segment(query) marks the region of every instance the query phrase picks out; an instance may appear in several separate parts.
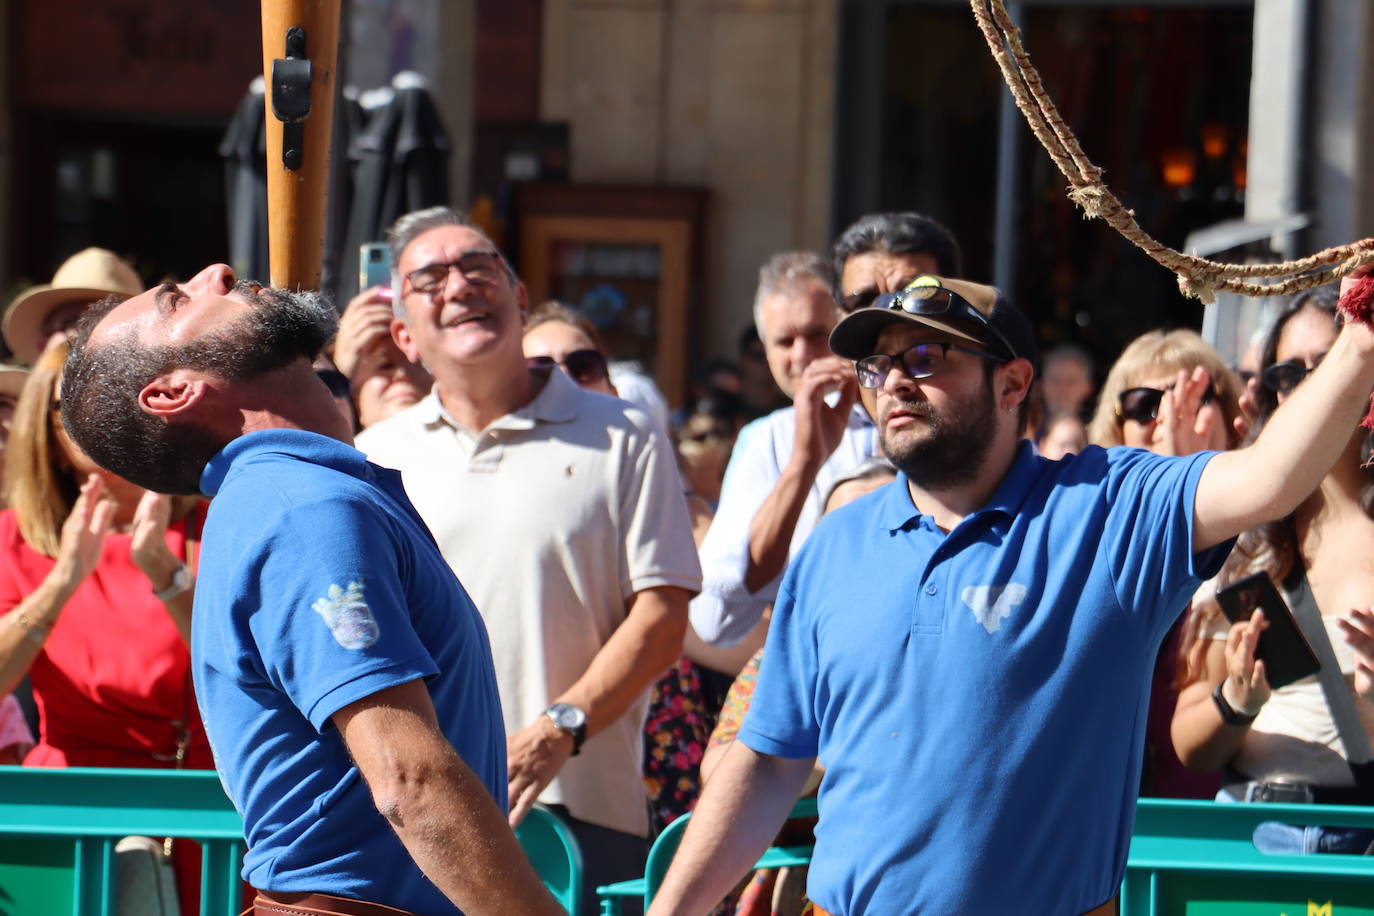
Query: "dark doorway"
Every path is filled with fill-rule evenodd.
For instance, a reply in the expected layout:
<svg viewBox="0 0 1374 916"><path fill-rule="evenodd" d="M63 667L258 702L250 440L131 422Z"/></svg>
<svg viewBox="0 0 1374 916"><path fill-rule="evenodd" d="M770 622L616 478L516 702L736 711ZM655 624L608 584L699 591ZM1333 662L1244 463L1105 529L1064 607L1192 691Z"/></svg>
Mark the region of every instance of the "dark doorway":
<svg viewBox="0 0 1374 916"><path fill-rule="evenodd" d="M16 121L16 155L14 179L14 270L16 286L48 281L56 267L68 256L90 245L108 248L130 261L149 285L166 277L187 278L206 264L227 259L224 166L216 151L223 125L149 123L81 118L75 115L19 112Z"/></svg>

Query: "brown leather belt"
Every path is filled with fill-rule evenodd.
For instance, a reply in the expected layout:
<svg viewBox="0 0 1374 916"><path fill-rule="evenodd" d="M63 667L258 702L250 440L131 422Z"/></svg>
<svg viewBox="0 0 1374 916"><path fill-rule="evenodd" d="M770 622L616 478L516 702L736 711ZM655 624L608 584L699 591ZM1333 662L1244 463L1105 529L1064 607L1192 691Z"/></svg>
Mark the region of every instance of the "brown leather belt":
<svg viewBox="0 0 1374 916"><path fill-rule="evenodd" d="M398 908L320 893L303 893L271 892L256 890L257 895L252 912L254 916L421 916Z"/></svg>
<svg viewBox="0 0 1374 916"><path fill-rule="evenodd" d="M1084 914L1082 916L1117 916L1117 898L1114 897ZM811 906L811 912L812 916L836 916L813 903Z"/></svg>

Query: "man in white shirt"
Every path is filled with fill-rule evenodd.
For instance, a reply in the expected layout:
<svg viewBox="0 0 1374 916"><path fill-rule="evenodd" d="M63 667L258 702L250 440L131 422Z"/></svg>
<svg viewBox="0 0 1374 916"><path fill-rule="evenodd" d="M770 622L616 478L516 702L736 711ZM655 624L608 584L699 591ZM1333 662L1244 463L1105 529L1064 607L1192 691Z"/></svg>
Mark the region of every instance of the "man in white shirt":
<svg viewBox="0 0 1374 916"><path fill-rule="evenodd" d="M813 252L793 252L776 255L761 268L754 309L755 320L775 381L794 403L748 425L741 432L727 468L719 506L700 551L704 577L702 591L691 603L691 624L705 642L723 646L734 645L749 635L772 603L788 560L807 538L822 514L825 497L835 480L877 451L873 423L858 401L859 393L852 363L830 353L828 336L843 313L871 302L874 297L926 273L959 276L959 250L946 228L916 212L866 215L844 231L833 246L833 264Z"/></svg>
<svg viewBox="0 0 1374 916"><path fill-rule="evenodd" d="M521 349L527 302L525 289L491 241L447 207L403 215L391 230L396 312L391 332L407 358L421 360L435 377L435 390L418 404L364 431L357 444L373 461L399 469L412 500L479 609L490 633L507 732L511 821L516 824L536 799L560 807L579 836L586 859L586 911L593 910L595 886L641 874L649 822L640 765L648 686L681 654L687 603L701 582L686 506L668 443L643 413L617 399L581 389L561 371L529 368Z"/></svg>

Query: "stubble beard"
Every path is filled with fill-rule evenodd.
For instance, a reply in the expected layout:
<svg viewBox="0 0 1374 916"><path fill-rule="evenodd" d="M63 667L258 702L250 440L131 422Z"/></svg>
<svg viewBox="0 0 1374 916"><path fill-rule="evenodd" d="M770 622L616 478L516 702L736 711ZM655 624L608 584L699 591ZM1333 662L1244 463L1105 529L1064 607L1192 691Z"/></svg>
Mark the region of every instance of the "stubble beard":
<svg viewBox="0 0 1374 916"><path fill-rule="evenodd" d="M910 482L923 489L935 490L946 489L969 482L975 478L993 443L997 428L995 400L990 383L979 389L978 393L962 403L952 403L941 411L934 410L928 401L889 401L881 415L879 433L885 454ZM888 430L887 419L891 412L898 409L914 412L922 429L908 427L894 431Z"/></svg>

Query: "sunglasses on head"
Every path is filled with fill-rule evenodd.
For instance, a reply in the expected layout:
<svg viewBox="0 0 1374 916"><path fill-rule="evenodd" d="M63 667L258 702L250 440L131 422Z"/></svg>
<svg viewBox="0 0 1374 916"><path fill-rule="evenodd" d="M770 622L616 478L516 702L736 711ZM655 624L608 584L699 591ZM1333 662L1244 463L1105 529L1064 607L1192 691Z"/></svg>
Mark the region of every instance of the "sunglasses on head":
<svg viewBox="0 0 1374 916"><path fill-rule="evenodd" d="M317 376L326 386L334 398L350 398L350 383L348 377L336 369L323 368L315 370Z"/></svg>
<svg viewBox="0 0 1374 916"><path fill-rule="evenodd" d="M1125 390L1118 396L1116 413L1122 420L1132 420L1142 425L1157 420L1159 407L1166 390L1148 387L1138 387ZM1203 405L1209 404L1216 399L1216 390L1210 383L1199 401Z"/></svg>
<svg viewBox="0 0 1374 916"><path fill-rule="evenodd" d="M903 311L912 315L935 316L945 315L970 321L982 327L992 337L988 342L1001 351L1003 361L1014 358L1015 350L997 328L992 325L987 316L958 294L943 287L938 278L926 275L918 278L901 290L879 296L872 302L872 307Z"/></svg>
<svg viewBox="0 0 1374 916"><path fill-rule="evenodd" d="M527 367L532 368L559 366L578 384L583 385L608 378L608 369L605 357L596 349L583 349L567 353L561 362L548 355L526 357Z"/></svg>
<svg viewBox="0 0 1374 916"><path fill-rule="evenodd" d="M939 372L948 359L948 351L953 350L1004 363L1004 358L987 352L943 342L917 343L899 354L878 354L856 361L855 366L859 383L863 388L874 389L881 388L893 367L899 364L905 373L915 379L927 378Z"/></svg>
<svg viewBox="0 0 1374 916"><path fill-rule="evenodd" d="M1260 380L1263 385L1276 393L1285 394L1292 392L1321 362L1325 354L1315 358L1311 367L1306 366L1303 362L1293 360L1277 363L1264 368L1260 373Z"/></svg>

